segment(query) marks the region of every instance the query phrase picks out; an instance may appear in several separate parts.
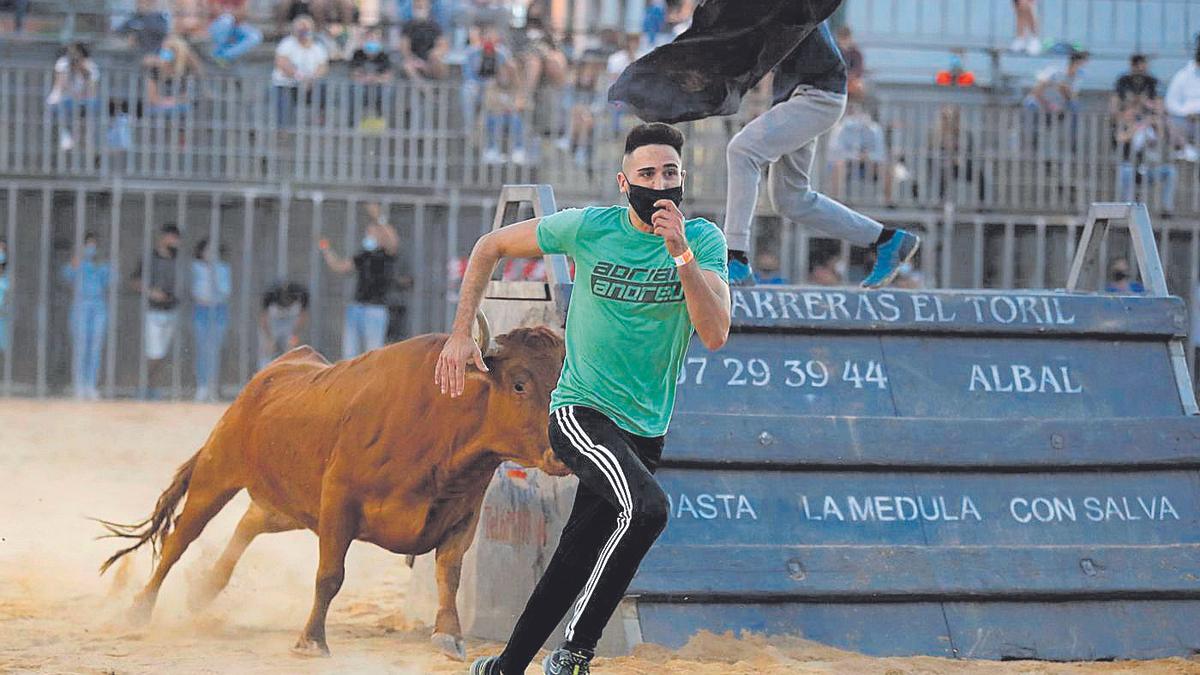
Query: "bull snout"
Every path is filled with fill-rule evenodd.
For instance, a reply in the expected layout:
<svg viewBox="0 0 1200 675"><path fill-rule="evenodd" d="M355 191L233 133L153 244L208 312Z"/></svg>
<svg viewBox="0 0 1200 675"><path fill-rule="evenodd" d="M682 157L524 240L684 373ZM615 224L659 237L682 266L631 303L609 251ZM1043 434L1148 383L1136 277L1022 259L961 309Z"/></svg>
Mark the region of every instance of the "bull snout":
<svg viewBox="0 0 1200 675"><path fill-rule="evenodd" d="M571 474L571 470L557 458L552 449L548 448L544 451L541 463L539 468L544 472L552 476L566 476Z"/></svg>

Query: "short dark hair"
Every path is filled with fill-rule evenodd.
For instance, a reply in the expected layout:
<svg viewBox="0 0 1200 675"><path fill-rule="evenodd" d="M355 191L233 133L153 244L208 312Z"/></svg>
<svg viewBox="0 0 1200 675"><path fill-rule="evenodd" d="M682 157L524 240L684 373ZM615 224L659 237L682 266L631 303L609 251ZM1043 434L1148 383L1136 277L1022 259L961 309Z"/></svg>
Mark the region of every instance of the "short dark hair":
<svg viewBox="0 0 1200 675"><path fill-rule="evenodd" d="M1147 56L1142 53L1134 53L1130 58L1130 64L1145 63L1147 60Z"/></svg>
<svg viewBox="0 0 1200 675"><path fill-rule="evenodd" d="M172 223L166 223L161 226L160 230L160 234L165 235L171 235L180 236L181 234L180 230L176 224Z"/></svg>
<svg viewBox="0 0 1200 675"><path fill-rule="evenodd" d="M667 145L673 147L678 153L682 154L682 150L685 140L683 133L670 124L656 122L642 124L635 127L629 132L626 138L624 153L627 156L640 147L648 145Z"/></svg>
<svg viewBox="0 0 1200 675"><path fill-rule="evenodd" d="M1069 61L1073 63L1090 59L1090 53L1086 51L1075 51L1070 54Z"/></svg>
<svg viewBox="0 0 1200 675"><path fill-rule="evenodd" d="M83 241L85 242L89 240L97 241L98 243L98 238L97 234L93 231L88 230L84 232Z"/></svg>

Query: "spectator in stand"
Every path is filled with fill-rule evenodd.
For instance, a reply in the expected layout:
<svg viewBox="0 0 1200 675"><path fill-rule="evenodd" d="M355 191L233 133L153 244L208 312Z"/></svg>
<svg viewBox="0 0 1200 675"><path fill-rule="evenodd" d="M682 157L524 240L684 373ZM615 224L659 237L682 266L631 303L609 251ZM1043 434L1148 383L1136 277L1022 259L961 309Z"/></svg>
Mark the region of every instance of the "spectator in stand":
<svg viewBox="0 0 1200 675"><path fill-rule="evenodd" d="M137 11L116 29L117 35L127 35L140 58L144 59L157 54L162 47L170 29L170 16L167 12L159 10L159 0L137 0Z"/></svg>
<svg viewBox="0 0 1200 675"><path fill-rule="evenodd" d="M177 35L172 35L165 40L158 53L147 57L144 69L146 100L151 114L183 114L190 110L197 79L204 75L203 65L184 39Z"/></svg>
<svg viewBox="0 0 1200 675"><path fill-rule="evenodd" d="M545 90L556 100L568 80L569 66L566 56L547 29L545 15L547 4L536 2L530 6L524 30L514 32L514 58L518 61L522 90L521 98L530 107L536 104L538 91Z"/></svg>
<svg viewBox="0 0 1200 675"><path fill-rule="evenodd" d="M326 239L320 241L320 250L329 269L338 274L357 273L354 301L347 306L343 330L342 357L348 359L384 345L389 321L389 293L395 280L398 261L399 238L394 228L382 220L378 205L367 206L370 219L365 231L360 251L352 258L340 258Z"/></svg>
<svg viewBox="0 0 1200 675"><path fill-rule="evenodd" d="M221 67L228 67L264 41L260 30L246 22L246 0L210 0L213 16L208 30L212 43L211 54L214 61Z"/></svg>
<svg viewBox="0 0 1200 675"><path fill-rule="evenodd" d="M203 35L206 23L207 13L204 4L205 0L170 0L173 6L171 12L173 24L172 31L190 40L196 39Z"/></svg>
<svg viewBox="0 0 1200 675"><path fill-rule="evenodd" d="M524 116L530 102L524 98L523 74L520 70L520 62L510 58L506 63L498 68L495 76L485 85L483 105L485 114L486 144L483 161L488 164L496 164L510 161L515 164L525 164L528 159L525 152L525 139ZM505 153L505 147L510 153Z"/></svg>
<svg viewBox="0 0 1200 675"><path fill-rule="evenodd" d="M1137 99L1140 105L1148 104L1156 109L1160 107L1161 103L1158 92L1159 80L1148 72L1147 57L1143 54L1133 54L1130 59L1130 70L1118 78L1114 87L1114 92L1110 100L1110 110L1117 120L1121 117L1126 104L1132 100Z"/></svg>
<svg viewBox="0 0 1200 675"><path fill-rule="evenodd" d="M1140 295L1145 293L1145 289L1142 283L1132 279L1129 262L1123 258L1118 258L1112 262L1109 269L1108 282L1105 288L1105 293L1124 295Z"/></svg>
<svg viewBox="0 0 1200 675"><path fill-rule="evenodd" d="M12 7L13 11L13 29L14 33L19 34L23 33L24 29L24 22L29 6L29 0L14 0Z"/></svg>
<svg viewBox="0 0 1200 675"><path fill-rule="evenodd" d="M667 10L667 25L672 37L671 39L680 35L690 27L694 10L696 4L695 0L666 0Z"/></svg>
<svg viewBox="0 0 1200 675"><path fill-rule="evenodd" d="M1039 73L1036 84L1025 98L1024 105L1029 111L1057 114L1065 112L1078 112L1078 97L1084 67L1089 58L1089 53L1076 51L1069 55L1067 65L1050 66Z"/></svg>
<svg viewBox="0 0 1200 675"><path fill-rule="evenodd" d="M193 302L193 323L196 353L195 364L196 391L195 400L199 402L220 400L220 384L221 354L225 339L228 323L228 304L232 289L232 277L230 267L223 259L227 253L224 245L212 245L206 237L197 243L191 265L191 294Z"/></svg>
<svg viewBox="0 0 1200 675"><path fill-rule="evenodd" d="M62 268L62 279L72 285L72 300L70 320L72 351L72 371L73 391L75 398L82 400L97 400L99 396L97 386L100 363L107 320L107 298L111 275L110 262L98 260L98 237L91 231L84 234L82 251L77 249L70 262Z"/></svg>
<svg viewBox="0 0 1200 675"><path fill-rule="evenodd" d="M845 285L848 271L848 267L839 248L832 247L822 250L817 250L812 257L812 266L808 281L811 285L826 286L838 286Z"/></svg>
<svg viewBox="0 0 1200 675"><path fill-rule="evenodd" d="M1039 35L1039 22L1037 12L1037 0L1013 0L1016 22L1015 32L1016 36L1010 47L1010 51L1017 52L1024 52L1032 56L1039 55L1043 49Z"/></svg>
<svg viewBox="0 0 1200 675"><path fill-rule="evenodd" d="M858 96L852 96L847 107L847 113L830 134L828 156L833 165L833 195L848 196L850 186L857 187L853 192L855 197L861 197L870 190L864 188L874 187L882 181L885 200L891 203L891 183L887 165L887 150L883 127L872 118L866 107Z"/></svg>
<svg viewBox="0 0 1200 675"><path fill-rule="evenodd" d="M478 115L483 92L496 77L499 70L509 64L511 57L498 29L490 23L484 23L477 26L480 43L469 51L463 67L462 101L464 122L470 138L475 138Z"/></svg>
<svg viewBox="0 0 1200 675"><path fill-rule="evenodd" d="M319 105L319 89L321 80L328 74L328 51L316 41L313 18L301 15L292 22L292 34L280 42L275 53L275 63L272 75L272 82L277 101L277 112L278 124L282 127L291 127L296 123L297 109L302 99L306 106Z"/></svg>
<svg viewBox="0 0 1200 675"><path fill-rule="evenodd" d="M307 325L309 317L309 294L307 288L297 282L280 282L269 288L262 297L262 306L259 316L259 340L258 369L263 368L271 361L286 351L299 346L301 334Z"/></svg>
<svg viewBox="0 0 1200 675"><path fill-rule="evenodd" d="M412 0L412 18L403 24L400 41L400 52L403 59L402 67L409 80L444 79L447 74L447 67L444 61L448 46L443 30L431 16L430 0Z"/></svg>
<svg viewBox="0 0 1200 675"><path fill-rule="evenodd" d="M83 111L94 111L98 109L99 101L97 94L99 70L95 62L90 58L87 47L82 43L75 42L67 46L64 52L56 61L54 67L54 81L46 102L49 111L55 115L59 128L59 147L65 151L74 148L73 122L76 109Z"/></svg>
<svg viewBox="0 0 1200 675"><path fill-rule="evenodd" d="M789 282L781 273L781 265L779 255L772 251L762 251L756 255L753 268L757 285L785 285Z"/></svg>
<svg viewBox="0 0 1200 675"><path fill-rule="evenodd" d="M847 73L847 94L851 97L864 97L866 93L865 78L865 59L861 50L854 40L852 32L849 26L843 25L836 30L836 41L846 63Z"/></svg>
<svg viewBox="0 0 1200 675"><path fill-rule="evenodd" d="M1173 76L1168 86L1164 103L1170 126L1174 146L1178 149L1176 157L1191 162L1200 161L1200 152L1197 148L1200 143L1200 38L1198 36L1194 58L1190 61Z"/></svg>
<svg viewBox="0 0 1200 675"><path fill-rule="evenodd" d="M1178 178L1176 168L1167 156L1162 117L1148 99L1139 96L1128 99L1123 106L1116 134L1119 155L1121 159L1118 172L1118 196L1121 201L1135 201L1135 188L1139 185L1145 188L1156 185L1162 186L1157 202L1161 216L1170 216L1174 207L1174 196ZM1148 194L1143 193L1141 201L1149 203L1153 201Z"/></svg>
<svg viewBox="0 0 1200 675"><path fill-rule="evenodd" d="M379 121L372 123L377 126L381 123L386 124L383 119L383 102L390 92L394 76L392 62L383 44L384 34L380 27L374 26L367 29L362 47L355 52L350 64L350 76L359 91L356 104L359 109L353 115L353 119L372 118Z"/></svg>
<svg viewBox="0 0 1200 675"><path fill-rule="evenodd" d="M346 61L350 58L361 42L359 23L359 12L353 0L324 0L319 4L314 4L314 17L319 39L325 47L331 61Z"/></svg>
<svg viewBox="0 0 1200 675"><path fill-rule="evenodd" d="M10 299L9 301L10 279L8 272L8 247L6 239L0 238L0 353L8 354L9 350L10 327L8 323Z"/></svg>
<svg viewBox="0 0 1200 675"><path fill-rule="evenodd" d="M969 190L962 193L958 192L960 185L976 184L977 197L982 200L985 194L985 183L982 176L977 176L974 171L975 139L969 130L964 132L961 121L962 113L960 106L953 104L946 104L941 107L938 120L930 140L930 156L929 175L935 177L938 183L937 195L940 200L957 199L959 194L965 196L970 194Z"/></svg>
<svg viewBox="0 0 1200 675"><path fill-rule="evenodd" d="M667 4L665 0L649 0L643 15L642 30L647 48L651 50L670 41L671 37L667 24Z"/></svg>
<svg viewBox="0 0 1200 675"><path fill-rule="evenodd" d="M625 41L622 49L615 52L608 57L606 67L606 76L605 88L611 85L630 64L649 51L642 48L642 39L639 33L630 33L625 36ZM623 113L622 108L615 106L608 106L610 114L610 133L615 137L620 136Z"/></svg>
<svg viewBox="0 0 1200 675"><path fill-rule="evenodd" d="M148 274L145 274L140 260L131 280L131 288L145 296L147 307L144 317L143 346L144 354L149 363L148 383L150 388L142 393L142 398L157 399L162 397L162 384L167 375L166 360L177 329L178 319L178 287L175 261L181 238L180 231L176 225L168 223L162 226L151 254Z"/></svg>
<svg viewBox="0 0 1200 675"><path fill-rule="evenodd" d="M607 59L600 53L588 50L580 61L575 64L572 85L569 89L570 113L569 127L566 136L556 143L560 149L571 153L576 164L580 166L590 166L589 161L594 152L595 140L594 136L595 116L607 106L607 101L604 95L603 85Z"/></svg>

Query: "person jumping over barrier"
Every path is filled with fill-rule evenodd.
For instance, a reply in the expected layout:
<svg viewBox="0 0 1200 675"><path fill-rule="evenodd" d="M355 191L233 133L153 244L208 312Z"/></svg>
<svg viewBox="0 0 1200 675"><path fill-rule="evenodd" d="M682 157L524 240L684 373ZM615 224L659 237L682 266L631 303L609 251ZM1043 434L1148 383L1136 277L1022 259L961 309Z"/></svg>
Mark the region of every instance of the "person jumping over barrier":
<svg viewBox="0 0 1200 675"><path fill-rule="evenodd" d="M810 0L788 3L781 0L752 0L741 5L717 0L699 6L691 28L672 43L659 48L630 65L610 90L609 99L630 106L642 120L676 122L736 112L742 96L770 70L774 70L774 105L734 136L727 149L728 179L725 231L728 240L730 280L737 285L754 284L747 253L751 246L751 225L762 173L769 166L768 195L775 213L854 244L876 248L876 264L861 285L866 288L880 288L893 280L903 264L913 260L921 238L905 230L889 228L811 189L810 177L817 139L838 123L846 108L848 69L825 20L837 7L841 0ZM689 56L700 58L709 72L686 70ZM730 55L728 60L713 55Z"/></svg>
<svg viewBox="0 0 1200 675"><path fill-rule="evenodd" d="M556 456L580 479L574 505L554 555L528 601L501 655L480 658L470 667L472 675L521 675L563 617L569 613L564 643L542 662L547 675L586 675L598 641L644 557L666 525L669 500L654 476L675 401L676 379L694 329L708 349L720 349L727 340L731 322L725 238L717 226L702 218L686 219L678 207L683 195L682 134L669 124L642 124L628 133L618 184L630 205L571 209L497 229L478 240L468 262L453 330L437 362L435 381L445 395L461 396L465 380L482 374L466 372L469 363L486 374L488 367L469 329L498 259L563 253L576 261L576 282L566 320L566 360L551 398L548 440Z"/></svg>

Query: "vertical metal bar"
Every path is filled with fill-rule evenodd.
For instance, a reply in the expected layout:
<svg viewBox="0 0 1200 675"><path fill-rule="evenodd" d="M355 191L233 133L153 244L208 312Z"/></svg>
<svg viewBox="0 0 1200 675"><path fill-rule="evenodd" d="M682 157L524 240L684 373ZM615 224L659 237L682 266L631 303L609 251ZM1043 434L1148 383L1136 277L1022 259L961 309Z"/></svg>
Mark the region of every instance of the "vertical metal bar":
<svg viewBox="0 0 1200 675"><path fill-rule="evenodd" d="M1001 280L1002 288L1010 289L1015 287L1015 222L1010 218L1004 223Z"/></svg>
<svg viewBox="0 0 1200 675"><path fill-rule="evenodd" d="M244 203L242 240L241 281L239 292L239 317L238 321L239 339L238 373L239 383L244 385L250 378L249 364L253 352L257 369L257 349L250 351L252 323L251 314L251 288L253 284L254 250L254 218L255 196L253 192L247 192L243 194Z"/></svg>
<svg viewBox="0 0 1200 675"><path fill-rule="evenodd" d="M174 400L182 397L182 345L184 337L183 327L188 323L183 319L187 312L182 299L185 295L185 280L187 276L187 248L182 242L174 260L175 276L175 295L177 300L174 322L175 326L173 339L171 345L172 362L171 367L171 395ZM185 235L189 231L186 221L187 213L187 192L178 192L176 202L176 224ZM190 293L189 298L186 309L191 309Z"/></svg>
<svg viewBox="0 0 1200 675"><path fill-rule="evenodd" d="M456 189L452 189L450 193L450 204L448 221L446 230L447 260L453 259L457 256L460 202L460 192ZM443 324L439 330L446 330L452 325L456 308L448 299L448 294L442 294L445 310Z"/></svg>
<svg viewBox="0 0 1200 675"><path fill-rule="evenodd" d="M52 271L50 267L51 239L51 214L53 193L51 187L42 187L42 206L40 232L38 296L37 312L36 381L36 396L43 399L47 393L47 347L49 324L49 288Z"/></svg>
<svg viewBox="0 0 1200 675"><path fill-rule="evenodd" d="M946 204L943 209L942 227L943 231L941 254L941 265L940 288L952 288L953 270L953 242L956 226L956 213L952 204Z"/></svg>
<svg viewBox="0 0 1200 675"><path fill-rule="evenodd" d="M977 214L974 218L973 252L972 261L972 278L973 288L982 288L984 279L984 224L981 218Z"/></svg>
<svg viewBox="0 0 1200 675"><path fill-rule="evenodd" d="M107 398L114 398L116 391L117 325L119 321L119 295L118 291L121 279L120 270L121 230L121 203L122 195L119 177L113 183L110 200L109 248L110 282L108 290L108 320L106 328L105 365L105 393Z"/></svg>
<svg viewBox="0 0 1200 675"><path fill-rule="evenodd" d="M809 277L809 272L810 238L807 229L797 225L798 234L796 248L796 258L797 272L795 279L798 284L807 284Z"/></svg>
<svg viewBox="0 0 1200 675"><path fill-rule="evenodd" d="M288 277L288 257L287 244L290 227L290 212L292 196L290 186L285 184L279 198L279 214L277 234L276 267L276 277L282 279Z"/></svg>
<svg viewBox="0 0 1200 675"><path fill-rule="evenodd" d="M220 211L222 194L215 191L210 195L210 211L208 239L209 239L208 252L222 264L227 265L229 261L225 260L221 253L220 221L221 217ZM216 338L222 342L222 348L215 353L216 362L215 369L215 380L211 384L213 388L212 395L221 400L221 380L225 335L220 335ZM226 300L226 312L228 307L228 301Z"/></svg>
<svg viewBox="0 0 1200 675"><path fill-rule="evenodd" d="M144 396L148 393L149 385L149 365L146 355L146 348L147 332L145 327L147 322L149 309L146 289L150 273L151 259L151 246L154 193L147 190L144 194L141 277L140 282L142 289L139 295L141 334L139 357L139 393Z"/></svg>
<svg viewBox="0 0 1200 675"><path fill-rule="evenodd" d="M1035 288L1044 288L1046 284L1046 280L1047 226L1046 219L1042 216L1038 216L1036 220L1035 251L1034 273L1031 285Z"/></svg>
<svg viewBox="0 0 1200 675"><path fill-rule="evenodd" d="M310 320L307 329L310 335L309 344L317 346L319 350L329 353L329 346L319 344L321 335L318 331L318 327L324 326L324 305L321 294L316 291L319 287L323 263L319 248L319 244L323 236L323 205L324 197L323 193L318 191L313 194L312 199L313 208L312 221L312 238L309 255L308 285L309 293L309 305L308 310ZM287 279L281 279L280 283L286 283Z"/></svg>
<svg viewBox="0 0 1200 675"><path fill-rule="evenodd" d="M416 204L414 214L413 234L414 266L414 306L412 327L414 333L418 334L432 332L432 328L428 324L427 309L428 305L426 295L429 291L429 279L431 274L439 274L439 266L435 264L433 269L429 269L430 257L425 250L426 210L426 204L422 202ZM445 267L443 263L440 274L445 272Z"/></svg>
<svg viewBox="0 0 1200 675"><path fill-rule="evenodd" d="M1190 233L1189 262L1189 295L1191 299L1190 313L1191 323L1190 328L1194 328L1200 321L1196 315L1200 310L1200 258L1200 231L1193 227ZM1191 372L1196 374L1196 353L1197 347L1200 343L1200 336L1193 330L1189 330L1191 348L1188 355Z"/></svg>
<svg viewBox="0 0 1200 675"><path fill-rule="evenodd" d="M6 270L9 282L9 296L7 300L9 308L14 307L15 292L19 289L19 280L16 275L16 266L12 261L16 261L17 203L19 195L16 183L10 183L7 192L7 233L6 237L8 262ZM11 395L14 359L12 355L15 342L15 317L11 312L5 327L8 349L5 353L3 375L5 395Z"/></svg>

